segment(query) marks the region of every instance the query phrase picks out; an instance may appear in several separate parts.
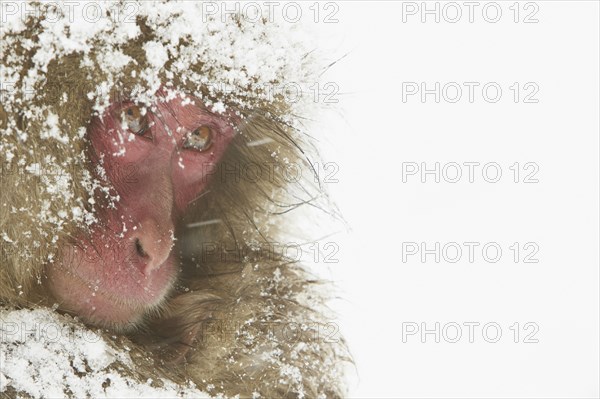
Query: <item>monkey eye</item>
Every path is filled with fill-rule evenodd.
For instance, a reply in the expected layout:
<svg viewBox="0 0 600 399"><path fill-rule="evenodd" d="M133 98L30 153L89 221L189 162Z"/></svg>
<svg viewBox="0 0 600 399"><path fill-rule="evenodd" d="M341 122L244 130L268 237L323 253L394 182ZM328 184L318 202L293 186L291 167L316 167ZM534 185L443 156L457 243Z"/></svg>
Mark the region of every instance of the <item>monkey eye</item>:
<svg viewBox="0 0 600 399"><path fill-rule="evenodd" d="M183 145L183 149L193 149L201 152L207 150L211 147L214 135L211 127L204 125L202 125L187 135L186 139Z"/></svg>
<svg viewBox="0 0 600 399"><path fill-rule="evenodd" d="M147 114L147 112L143 112L141 108L137 106L133 105L134 106L129 106L123 109L121 115L122 121L129 130L136 135L144 137L152 139L145 134L149 132L149 124Z"/></svg>

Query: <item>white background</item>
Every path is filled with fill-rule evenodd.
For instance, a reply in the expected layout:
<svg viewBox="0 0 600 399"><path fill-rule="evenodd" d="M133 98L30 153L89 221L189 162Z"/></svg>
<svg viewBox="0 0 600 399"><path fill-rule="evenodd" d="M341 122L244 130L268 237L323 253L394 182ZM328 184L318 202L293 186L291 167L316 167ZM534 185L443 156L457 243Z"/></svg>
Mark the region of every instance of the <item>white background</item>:
<svg viewBox="0 0 600 399"><path fill-rule="evenodd" d="M339 322L356 361L358 382L353 386L351 397L599 397L599 224L599 2L590 1L538 1L537 23L522 23L522 19L533 10L520 3L520 22L513 22L512 2L499 2L503 15L497 24L484 21L481 1L475 10L473 23L468 23L468 10L460 1L463 17L458 23L436 22L431 14L423 24L420 14L403 18L403 2L339 2L338 23L317 26L326 33L322 43L338 55L349 53L324 75L324 79L340 86L338 114L323 120L327 159L339 165L338 183L328 184L353 231L337 238L340 264L327 264L340 287ZM402 82L424 82L432 89L435 82L479 82L473 104L468 101L466 87L458 103L413 96L403 103ZM480 162L471 184L465 166L459 183L435 182L431 174L423 184L419 174L402 181L402 163L422 164ZM458 263L411 256L402 262L402 242L434 244L479 242L472 264L465 249ZM402 324L412 322L434 329L436 322L462 324L462 338L451 344L457 330L451 329L436 344L434 334L402 337ZM535 103L514 102L511 84L534 82L539 88ZM526 171L521 168L520 183L513 183L512 164L536 163L538 183L522 183ZM490 184L483 179L481 165L495 161L502 169L501 181ZM504 252L498 263L487 262L482 256L482 244L496 242ZM504 90L497 103L485 102L480 87L494 81ZM488 343L485 338L494 338L494 329L484 338L481 326L492 321L503 329L498 343ZM538 263L523 263L527 241L539 246ZM537 325L536 343L525 343L527 321ZM515 262L510 247L515 242L521 243L521 261ZM478 322L471 344L465 322ZM510 327L520 322L518 344Z"/></svg>

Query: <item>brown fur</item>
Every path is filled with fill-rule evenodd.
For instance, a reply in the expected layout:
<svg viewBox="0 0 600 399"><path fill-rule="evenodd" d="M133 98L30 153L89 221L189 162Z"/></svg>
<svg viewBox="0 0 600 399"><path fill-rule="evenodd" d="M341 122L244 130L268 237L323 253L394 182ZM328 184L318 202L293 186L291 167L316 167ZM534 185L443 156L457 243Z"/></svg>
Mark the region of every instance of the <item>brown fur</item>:
<svg viewBox="0 0 600 399"><path fill-rule="evenodd" d="M285 243L290 232L289 221L297 209L312 207L318 217L331 212L331 204L319 184L314 182L309 154L315 154L309 138L288 124L289 109L282 101L254 102L249 98L243 103L228 98L228 106L240 112L245 122L217 170L207 194L196 200L179 229L177 250L182 258L182 276L174 294L160 314L150 317L136 333L115 338L110 331L103 335L118 346L126 344L131 347L137 369L118 371L144 379L150 377L168 377L183 384L189 380L211 393L251 397L256 392L267 398L292 397L344 396L342 363L349 360L343 340L337 335L331 340L322 332L329 319L319 311L325 300L318 287L322 284L300 264L269 248L272 242ZM93 114L92 103L85 95L106 77L99 69L80 68L81 53L51 62L46 85L34 88L36 95L33 106L44 105L59 116L62 128L73 139L65 145L36 137L46 115L23 115L26 107L16 106L18 100L0 108L0 131L10 138L16 158L43 164L46 156L55 156L72 175L73 197L66 200L66 204L50 204L50 212L77 206L94 211L87 201L91 195L83 183L90 172L87 157L89 141L75 139L78 127L89 126ZM3 242L0 275L0 303L16 307L49 306L54 302L44 289L44 266L60 255L60 245L85 227L71 223L59 227L51 220L39 221L36 216L50 197L42 189L40 177L24 172L21 167L8 163L2 150L0 227L15 243ZM257 181L227 176L226 167L243 167L250 162L273 169L274 173ZM138 61L140 70L147 63L139 45L152 37L152 30L141 20L143 38L122 49ZM124 95L137 82L126 68L111 95L115 98ZM22 48L15 39L12 56L0 58L3 65L30 59L33 51ZM290 183L283 177L287 159L302 166L302 180ZM245 144L264 138L272 139L271 143L253 148ZM219 219L221 223L189 228L190 223ZM40 28L32 22L26 34L35 40ZM97 187L94 195L102 205L107 191ZM29 132L26 145L18 141L15 132ZM299 338L290 331L301 324L306 328ZM60 103L64 91L70 96L67 104ZM186 88L186 83L174 81L179 87ZM22 96L19 88L15 93L17 99ZM13 210L17 205L26 211Z"/></svg>

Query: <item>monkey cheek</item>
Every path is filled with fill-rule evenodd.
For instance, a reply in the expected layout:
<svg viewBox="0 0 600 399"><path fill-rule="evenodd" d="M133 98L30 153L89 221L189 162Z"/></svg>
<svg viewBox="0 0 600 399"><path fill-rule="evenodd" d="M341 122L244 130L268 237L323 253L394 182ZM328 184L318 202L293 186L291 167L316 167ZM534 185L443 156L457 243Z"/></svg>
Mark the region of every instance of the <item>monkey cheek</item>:
<svg viewBox="0 0 600 399"><path fill-rule="evenodd" d="M89 324L119 331L128 331L140 324L146 314L161 306L175 282L178 274L178 269L172 255L167 258L164 263L148 274L140 273L138 266L129 262L116 262L112 259L82 257L80 248L68 245L63 250L63 257L57 264L49 265L46 272L47 278L46 284L56 300L60 308L81 318Z"/></svg>

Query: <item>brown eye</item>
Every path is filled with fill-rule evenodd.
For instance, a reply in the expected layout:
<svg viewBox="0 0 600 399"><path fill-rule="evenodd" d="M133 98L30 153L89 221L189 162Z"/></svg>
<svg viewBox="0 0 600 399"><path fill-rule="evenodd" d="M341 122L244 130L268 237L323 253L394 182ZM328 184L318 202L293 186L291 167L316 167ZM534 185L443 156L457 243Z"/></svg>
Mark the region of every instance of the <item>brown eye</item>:
<svg viewBox="0 0 600 399"><path fill-rule="evenodd" d="M129 106L122 111L122 119L123 121L131 132L139 136L145 136L149 129L149 125L148 121L147 114L142 115L142 110L137 106Z"/></svg>
<svg viewBox="0 0 600 399"><path fill-rule="evenodd" d="M199 127L192 132L188 134L184 143L183 148L188 149L193 149L199 151L205 151L211 147L214 135L212 129L208 126L204 125Z"/></svg>

